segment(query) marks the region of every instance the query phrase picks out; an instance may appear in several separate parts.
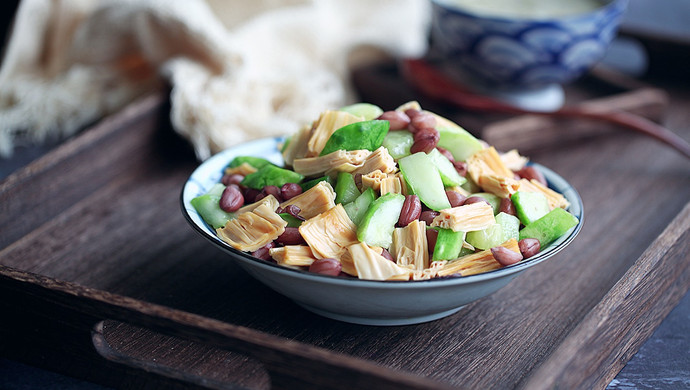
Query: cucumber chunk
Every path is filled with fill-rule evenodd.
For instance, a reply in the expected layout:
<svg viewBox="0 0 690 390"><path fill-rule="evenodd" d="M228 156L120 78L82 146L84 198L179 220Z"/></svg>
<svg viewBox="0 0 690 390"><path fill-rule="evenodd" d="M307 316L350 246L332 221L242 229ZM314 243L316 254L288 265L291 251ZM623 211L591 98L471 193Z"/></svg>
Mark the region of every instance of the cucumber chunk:
<svg viewBox="0 0 690 390"><path fill-rule="evenodd" d="M507 241L511 238L519 239L520 221L517 217L503 212L499 212L495 217L497 223L501 225L504 233L503 242Z"/></svg>
<svg viewBox="0 0 690 390"><path fill-rule="evenodd" d="M392 239L392 234L399 217L405 198L402 194L388 193L373 201L365 214L357 230L357 237L360 241L372 246L379 246L385 248L391 247Z"/></svg>
<svg viewBox="0 0 690 390"><path fill-rule="evenodd" d="M445 193L445 188L438 170L426 153L419 152L400 159L398 163L400 169L406 182L408 190L419 197L421 202L433 210L440 210L450 208L451 206Z"/></svg>
<svg viewBox="0 0 690 390"><path fill-rule="evenodd" d="M455 127L450 126L444 127L437 127L440 137L438 144L438 146L442 147L449 151L452 154L456 161L465 161L473 154L483 149L484 147L480 141L471 134L459 126Z"/></svg>
<svg viewBox="0 0 690 390"><path fill-rule="evenodd" d="M321 176L323 177L316 178L305 182L300 184L300 187L301 185L303 191L307 191L309 189L313 187L317 184L322 181L326 181L327 182L332 186L336 185L335 184L334 180L329 176Z"/></svg>
<svg viewBox="0 0 690 390"><path fill-rule="evenodd" d="M303 221L299 219L288 213L279 213L278 215L285 221L287 222L287 227L300 227Z"/></svg>
<svg viewBox="0 0 690 390"><path fill-rule="evenodd" d="M255 189L260 190L269 185L273 185L280 187L287 183L298 183L303 180L304 176L296 172L286 169L281 168L271 164L269 164L262 167L257 171L248 175L242 180L241 185Z"/></svg>
<svg viewBox="0 0 690 390"><path fill-rule="evenodd" d="M482 198L486 200L491 206L495 215L497 215L499 212L500 207L501 199L500 197L491 193L482 192L478 193L474 193L469 196L477 196Z"/></svg>
<svg viewBox="0 0 690 390"><path fill-rule="evenodd" d="M404 130L400 130L396 131L391 131L386 134L383 141L383 145L388 151L391 156L396 160L411 154L410 149L414 142L414 138L411 132Z"/></svg>
<svg viewBox="0 0 690 390"><path fill-rule="evenodd" d="M465 232L460 231L456 232L450 229L438 229L438 234L436 243L433 252L432 260L452 260L458 258L460 255L465 237Z"/></svg>
<svg viewBox="0 0 690 390"><path fill-rule="evenodd" d="M539 240L542 249L566 233L570 229L576 226L580 222L575 216L560 208L556 208L547 214L523 228L520 232L519 238L535 238Z"/></svg>
<svg viewBox="0 0 690 390"><path fill-rule="evenodd" d="M382 145L384 138L388 132L390 124L389 121L381 120L371 120L369 121L355 122L340 128L333 133L329 138L320 154L322 156L329 154L338 150L367 150L374 151Z"/></svg>
<svg viewBox="0 0 690 390"><path fill-rule="evenodd" d="M344 172L340 172L338 175L336 184L335 189L336 194L335 203L347 204L355 200L360 194L360 192L354 180L354 176L350 173Z"/></svg>
<svg viewBox="0 0 690 390"><path fill-rule="evenodd" d="M384 112L381 108L373 104L369 103L357 103L340 108L339 111L343 111L353 115L361 117L365 120L372 120L378 118Z"/></svg>
<svg viewBox="0 0 690 390"><path fill-rule="evenodd" d="M221 197L226 187L224 184L220 183L215 183L208 191L206 194Z"/></svg>
<svg viewBox="0 0 690 390"><path fill-rule="evenodd" d="M227 167L230 168L234 168L246 163L257 169L257 170L267 165L276 165L263 158L251 156L238 156L233 159Z"/></svg>
<svg viewBox="0 0 690 390"><path fill-rule="evenodd" d="M196 197L191 200L190 203L206 223L214 229L217 229L224 226L227 222L235 217L235 213L228 213L221 209L219 203L222 192L225 188L225 186L219 183L213 186L207 193Z"/></svg>
<svg viewBox="0 0 690 390"><path fill-rule="evenodd" d="M427 154L438 170L444 186L448 187L459 186L465 183L467 179L459 174L453 165L453 163L436 149L434 149Z"/></svg>
<svg viewBox="0 0 690 390"><path fill-rule="evenodd" d="M376 198L376 192L371 188L367 189L353 201L343 206L348 216L353 223L358 226L371 204Z"/></svg>
<svg viewBox="0 0 690 390"><path fill-rule="evenodd" d="M518 191L511 196L511 200L515 208L516 213L522 224L526 226L537 220L547 214L550 210L548 202L544 194L531 192Z"/></svg>
<svg viewBox="0 0 690 390"><path fill-rule="evenodd" d="M502 225L498 223L496 223L482 230L469 232L466 234L466 242L478 249L485 250L500 245L505 242L504 237L504 233Z"/></svg>

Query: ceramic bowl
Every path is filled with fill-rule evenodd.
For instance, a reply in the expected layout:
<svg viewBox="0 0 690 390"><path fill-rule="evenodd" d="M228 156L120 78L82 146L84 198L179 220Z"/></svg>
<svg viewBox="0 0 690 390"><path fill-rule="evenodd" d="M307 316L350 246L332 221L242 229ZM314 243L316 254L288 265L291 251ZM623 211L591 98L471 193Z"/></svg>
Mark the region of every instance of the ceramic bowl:
<svg viewBox="0 0 690 390"><path fill-rule="evenodd" d="M457 67L471 79L484 86L508 89L514 88L529 89L541 88L551 84L565 84L579 77L603 57L617 30L628 0L600 0L601 7L588 12L559 17L497 16L502 14L472 11L451 0L432 0L431 49L453 67Z"/></svg>
<svg viewBox="0 0 690 390"><path fill-rule="evenodd" d="M184 185L181 195L182 212L195 231L227 254L227 259L234 261L254 278L308 310L326 317L347 322L370 325L401 325L425 322L448 316L460 310L464 305L495 292L507 284L520 273L553 256L567 246L577 235L582 225L583 211L581 199L576 190L553 171L534 164L543 172L551 187L565 196L571 204L570 211L580 220L579 224L558 240L534 257L513 265L489 272L472 276L420 281L392 282L362 280L321 275L279 266L273 263L255 258L248 254L234 249L217 237L213 229L208 226L190 204L191 199L206 192L214 184L220 181L225 167L233 158L242 155L260 156L282 166L282 157L278 150L282 138L267 138L246 143L226 150L209 158L198 167Z"/></svg>

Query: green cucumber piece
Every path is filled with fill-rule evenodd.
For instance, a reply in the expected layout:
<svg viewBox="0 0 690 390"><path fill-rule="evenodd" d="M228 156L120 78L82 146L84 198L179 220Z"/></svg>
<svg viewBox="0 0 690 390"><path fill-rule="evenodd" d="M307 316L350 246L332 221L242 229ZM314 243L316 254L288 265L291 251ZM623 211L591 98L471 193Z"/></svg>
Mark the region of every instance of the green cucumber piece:
<svg viewBox="0 0 690 390"><path fill-rule="evenodd" d="M280 148L280 151L282 155L285 151L286 151L294 137L294 135L291 135L286 137L284 142Z"/></svg>
<svg viewBox="0 0 690 390"><path fill-rule="evenodd" d="M391 247L392 239L392 234L399 217L405 198L403 195L394 193L387 193L372 202L370 206L367 210L357 230L357 237L360 241L372 246L379 246L385 248Z"/></svg>
<svg viewBox="0 0 690 390"><path fill-rule="evenodd" d="M510 238L519 239L520 221L517 217L503 212L499 212L495 217L497 223L501 225L504 234L502 242L508 241Z"/></svg>
<svg viewBox="0 0 690 390"><path fill-rule="evenodd" d="M353 223L358 226L370 206L376 198L376 192L372 188L368 188L364 191L355 200L343 206L348 216Z"/></svg>
<svg viewBox="0 0 690 390"><path fill-rule="evenodd" d="M257 169L257 170L267 165L276 165L263 158L251 156L238 156L233 159L227 167L230 168L234 168L239 166L244 163L246 163Z"/></svg>
<svg viewBox="0 0 690 390"><path fill-rule="evenodd" d="M501 199L500 197L494 194L490 193L481 192L479 193L474 193L469 196L477 196L482 198L486 200L491 206L495 215L497 215L499 212L500 207Z"/></svg>
<svg viewBox="0 0 690 390"><path fill-rule="evenodd" d="M304 176L296 172L270 164L262 167L255 172L248 175L242 180L241 184L247 187L260 190L269 185L273 185L280 187L287 183L298 183L303 180Z"/></svg>
<svg viewBox="0 0 690 390"><path fill-rule="evenodd" d="M224 184L220 183L215 183L206 193L206 195L211 195L219 197L221 197L226 187Z"/></svg>
<svg viewBox="0 0 690 390"><path fill-rule="evenodd" d="M450 160L438 151L438 149L434 149L427 154L438 170L444 186L448 187L459 186L465 183L467 179L459 174Z"/></svg>
<svg viewBox="0 0 690 390"><path fill-rule="evenodd" d="M384 112L381 108L373 104L369 103L357 103L340 108L339 111L343 111L348 113L362 118L365 120L372 120L378 118Z"/></svg>
<svg viewBox="0 0 690 390"><path fill-rule="evenodd" d="M576 226L580 222L577 218L562 208L556 208L542 217L523 228L520 232L519 239L530 238L535 238L539 240L541 248L544 248Z"/></svg>
<svg viewBox="0 0 690 390"><path fill-rule="evenodd" d="M370 120L368 121L356 122L342 127L335 131L329 138L320 154L322 156L340 150L368 150L373 151L381 146L384 138L388 132L390 123L385 120Z"/></svg>
<svg viewBox="0 0 690 390"><path fill-rule="evenodd" d="M406 130L399 130L397 131L389 131L384 138L382 145L386 148L391 156L396 160L411 154L410 149L414 142L414 137L412 133Z"/></svg>
<svg viewBox="0 0 690 390"><path fill-rule="evenodd" d="M468 248L464 247L463 247L460 252L458 256L458 258L475 253L476 252Z"/></svg>
<svg viewBox="0 0 690 390"><path fill-rule="evenodd" d="M279 213L278 215L285 221L287 222L287 227L299 227L302 223L303 221L299 219L288 213Z"/></svg>
<svg viewBox="0 0 690 390"><path fill-rule="evenodd" d="M511 200L515 208L516 214L522 223L522 224L526 226L537 220L550 212L548 201L544 194L533 192L518 191L511 196Z"/></svg>
<svg viewBox="0 0 690 390"><path fill-rule="evenodd" d="M222 210L219 205L220 196L207 193L196 197L191 200L190 203L206 223L216 229L223 227L230 220L234 218L234 213L228 213Z"/></svg>
<svg viewBox="0 0 690 390"><path fill-rule="evenodd" d="M460 187L464 189L464 190L471 194L473 193L477 193L482 190L471 178L472 177L468 177L466 182Z"/></svg>
<svg viewBox="0 0 690 390"><path fill-rule="evenodd" d="M482 230L469 232L466 234L466 242L478 249L483 250L498 246L505 242L503 228L501 224L496 223Z"/></svg>
<svg viewBox="0 0 690 390"><path fill-rule="evenodd" d="M419 152L400 159L398 163L400 169L406 182L408 190L419 197L421 202L431 209L436 211L449 208L451 207L445 192L445 188L438 170L426 153Z"/></svg>
<svg viewBox="0 0 690 390"><path fill-rule="evenodd" d="M465 232L460 231L456 232L450 229L443 229L439 229L436 243L433 252L432 260L452 260L458 258L463 247L463 243L465 238Z"/></svg>
<svg viewBox="0 0 690 390"><path fill-rule="evenodd" d="M446 149L452 154L456 161L465 161L473 154L483 149L484 145L476 138L471 134L459 126L455 127L447 126L449 127L437 127L440 136L438 146Z"/></svg>
<svg viewBox="0 0 690 390"><path fill-rule="evenodd" d="M349 203L353 201L361 194L354 180L354 176L350 173L344 172L339 172L338 175L336 185L334 190L336 194L335 203L345 204Z"/></svg>
<svg viewBox="0 0 690 390"><path fill-rule="evenodd" d="M324 181L328 182L331 186L334 186L335 184L334 180L329 176L321 176L323 177L316 178L300 184L300 187L301 185L303 191L306 191L318 184L319 182Z"/></svg>

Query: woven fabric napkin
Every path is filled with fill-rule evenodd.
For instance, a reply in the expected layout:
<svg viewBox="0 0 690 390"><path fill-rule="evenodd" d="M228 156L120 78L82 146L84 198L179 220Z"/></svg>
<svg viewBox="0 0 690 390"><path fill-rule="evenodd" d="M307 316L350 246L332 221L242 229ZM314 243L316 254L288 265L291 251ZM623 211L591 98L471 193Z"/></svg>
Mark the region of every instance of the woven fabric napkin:
<svg viewBox="0 0 690 390"><path fill-rule="evenodd" d="M207 1L195 0L23 0L18 9L0 70L0 155L9 155L17 143L70 135L92 122L119 109L139 96L154 89L171 85L171 118L174 129L190 141L200 159L235 144L254 138L291 133L326 109L349 103L353 98L347 72L354 61L367 61L381 52L398 57L421 55L426 48L426 32L429 12L427 0L311 0Z"/></svg>

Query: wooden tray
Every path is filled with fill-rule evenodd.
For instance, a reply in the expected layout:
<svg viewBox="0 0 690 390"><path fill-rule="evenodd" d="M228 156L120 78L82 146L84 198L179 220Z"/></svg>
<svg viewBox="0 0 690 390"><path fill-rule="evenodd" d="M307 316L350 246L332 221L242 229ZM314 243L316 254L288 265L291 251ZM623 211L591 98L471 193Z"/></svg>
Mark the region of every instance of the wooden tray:
<svg viewBox="0 0 690 390"><path fill-rule="evenodd" d="M445 319L413 326L377 327L353 325L322 318L308 312L253 280L192 230L183 219L179 204L180 188L197 163L186 143L174 136L167 119L169 112L167 100L156 94L136 102L117 115L110 117L0 183L0 308L4 314L0 326L0 352L3 356L114 387L219 388L340 388L411 389L452 387L467 388L604 388L690 287L690 172L688 162L674 152L639 136L620 132L535 153L532 159L555 170L578 188L585 205L585 227L576 241L561 254L516 278L509 286ZM688 139L690 122L679 105L668 118Z"/></svg>

